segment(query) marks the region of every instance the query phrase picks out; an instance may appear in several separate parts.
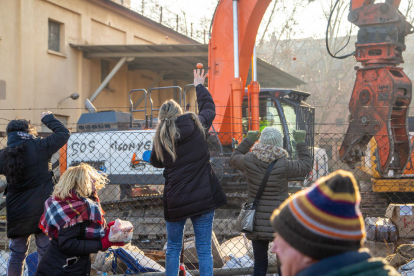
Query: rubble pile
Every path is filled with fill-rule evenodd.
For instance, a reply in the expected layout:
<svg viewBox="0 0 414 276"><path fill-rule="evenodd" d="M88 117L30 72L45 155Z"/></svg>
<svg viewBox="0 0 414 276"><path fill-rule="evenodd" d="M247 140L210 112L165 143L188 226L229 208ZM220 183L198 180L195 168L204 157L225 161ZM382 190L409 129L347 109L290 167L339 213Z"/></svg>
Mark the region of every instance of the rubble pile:
<svg viewBox="0 0 414 276"><path fill-rule="evenodd" d="M220 245L213 231L212 242L214 268L230 269L235 268L252 268L254 265L253 251L251 241L242 235L232 238L224 242ZM151 251L145 252L141 250L136 246L129 244L122 248L134 259L137 260L140 265L151 270L164 272L165 258L166 243L163 251ZM93 275L100 275L111 272L116 262L116 274L123 274L129 267L118 258L116 259L111 250L107 251L94 254L92 258L92 263ZM196 252L194 236L184 240L184 262L187 270L198 269L198 260ZM276 266L276 255L270 252L273 243L270 243L268 252L269 266ZM116 250L117 246L112 248ZM276 274L268 274L271 275L278 275Z"/></svg>

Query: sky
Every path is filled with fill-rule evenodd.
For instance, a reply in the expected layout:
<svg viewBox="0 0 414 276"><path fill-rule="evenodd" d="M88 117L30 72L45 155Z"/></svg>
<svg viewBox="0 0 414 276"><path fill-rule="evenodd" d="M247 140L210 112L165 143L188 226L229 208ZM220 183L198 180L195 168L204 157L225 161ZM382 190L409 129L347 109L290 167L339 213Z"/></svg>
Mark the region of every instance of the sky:
<svg viewBox="0 0 414 276"><path fill-rule="evenodd" d="M302 9L296 13L296 17L297 25L295 25L293 39L300 38L314 37L323 38L325 35L327 21L324 16L324 11L328 10L329 4L332 0L315 0L308 4ZM217 0L144 0L144 3L148 5L156 3L164 7L174 13L181 15L185 12L188 22L198 23L200 18L205 16L211 19ZM291 1L286 0L287 11L278 11L272 24L275 29L285 20L285 13L287 13L292 6ZM340 34L346 35L351 25L347 20L347 12L343 18L343 22ZM131 6L135 7L140 11L143 0L131 0ZM266 22L265 21L269 16L272 7L275 0L273 0L266 13L263 20L262 29ZM408 0L403 0L400 8L404 10L404 4L407 5ZM386 0L379 0L376 2L383 2ZM307 2L306 0L302 2Z"/></svg>
<svg viewBox="0 0 414 276"><path fill-rule="evenodd" d="M187 19L192 22L197 23L198 18L205 16L211 19L217 2L216 0L144 0L147 2L157 2L173 12L181 15L183 11L186 13ZM321 36L325 32L326 24L326 20L322 19L323 13L320 3L313 2L308 5L305 11L298 13L297 19L299 24L297 26L297 34L295 38L309 37L315 35ZM142 0L131 0L131 5L140 9L142 4ZM267 17L270 13L272 2L267 11ZM275 19L279 18L278 14L276 14ZM267 18L265 14L264 18ZM278 22L274 22L276 25Z"/></svg>

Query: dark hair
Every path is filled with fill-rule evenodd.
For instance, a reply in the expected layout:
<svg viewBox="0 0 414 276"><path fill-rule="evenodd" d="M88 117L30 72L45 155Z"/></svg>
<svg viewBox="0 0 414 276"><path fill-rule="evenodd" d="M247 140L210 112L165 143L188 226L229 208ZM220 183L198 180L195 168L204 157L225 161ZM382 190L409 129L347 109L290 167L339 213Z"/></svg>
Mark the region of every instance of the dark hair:
<svg viewBox="0 0 414 276"><path fill-rule="evenodd" d="M3 170L8 182L11 183L18 181L24 173L24 160L26 153L26 143L23 143L13 148L7 147L2 150L0 158L4 160L3 163L4 167ZM9 123L6 129L7 134L17 131L23 131L33 135L37 135L36 129L28 120L24 119L17 119L9 122Z"/></svg>

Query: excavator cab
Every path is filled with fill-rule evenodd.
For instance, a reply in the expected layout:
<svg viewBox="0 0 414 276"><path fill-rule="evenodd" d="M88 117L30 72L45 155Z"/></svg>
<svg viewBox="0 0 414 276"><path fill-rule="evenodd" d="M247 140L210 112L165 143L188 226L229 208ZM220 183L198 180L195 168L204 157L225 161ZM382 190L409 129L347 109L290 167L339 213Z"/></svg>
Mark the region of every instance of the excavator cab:
<svg viewBox="0 0 414 276"><path fill-rule="evenodd" d="M315 109L305 102L310 95L310 93L298 90L286 89L262 88L259 95L259 109L260 131L269 126L279 129L284 136L284 148L289 152L290 156L295 157L295 146L292 137L293 130L305 130L307 133L306 141L311 148L310 150L313 154ZM248 96L246 91L243 103L242 114L243 134L246 135L252 124L252 119L250 115Z"/></svg>

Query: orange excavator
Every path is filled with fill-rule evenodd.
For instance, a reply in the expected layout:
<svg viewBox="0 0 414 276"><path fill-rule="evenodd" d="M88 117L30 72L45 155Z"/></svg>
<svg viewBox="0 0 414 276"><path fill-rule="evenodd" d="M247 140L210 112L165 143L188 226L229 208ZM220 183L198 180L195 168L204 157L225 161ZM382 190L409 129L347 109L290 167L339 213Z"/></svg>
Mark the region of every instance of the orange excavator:
<svg viewBox="0 0 414 276"><path fill-rule="evenodd" d="M377 170L382 174L387 174L390 169L399 174L403 172L409 159L411 150L407 124L408 107L411 101L412 83L398 65L403 62L402 53L405 49L405 36L414 32L413 28L398 10L401 0L388 0L383 3L375 3L375 0L351 0L348 20L359 28L355 52L349 55L340 57L331 54L328 46L328 51L334 58L343 58L353 55L363 68L356 68L357 76L350 102L350 121L348 130L340 150L340 154L342 161L352 166L361 160L372 137L374 137L377 145ZM271 0L221 0L218 4L212 26L213 30L209 45L209 88L216 103L218 115L213 123L223 145L229 144L228 136L223 136L231 132L233 139L240 140L242 133L242 104L250 62L258 29L262 18ZM260 85L256 80L247 87L251 114L251 130L259 130L259 99Z"/></svg>
<svg viewBox="0 0 414 276"><path fill-rule="evenodd" d="M217 138L221 152L211 147L213 163L218 164L217 168L221 168L224 173L218 173L222 182L232 184L223 186L243 187L244 180L240 177L240 173L228 166L228 159L235 145L239 143L248 130L260 130L266 126L272 126L280 129L284 136L284 146L294 157L294 147L289 135L293 129L307 130L307 141L313 156L314 118L314 109L304 101L311 95L306 92L289 89L277 89L261 88L257 79L255 49L256 36L262 19L272 0L219 0L212 21L212 30L209 43L208 62L209 73L208 80L208 88L211 93L216 105L216 117L213 123L212 136ZM247 86L247 79L251 63L252 65L252 82ZM305 179L295 179L295 181L302 181Z"/></svg>

